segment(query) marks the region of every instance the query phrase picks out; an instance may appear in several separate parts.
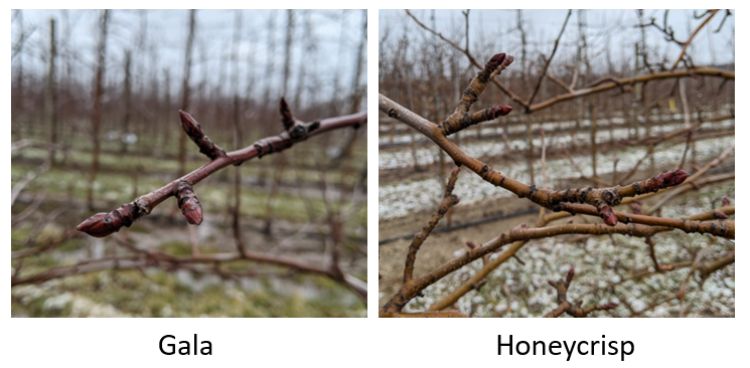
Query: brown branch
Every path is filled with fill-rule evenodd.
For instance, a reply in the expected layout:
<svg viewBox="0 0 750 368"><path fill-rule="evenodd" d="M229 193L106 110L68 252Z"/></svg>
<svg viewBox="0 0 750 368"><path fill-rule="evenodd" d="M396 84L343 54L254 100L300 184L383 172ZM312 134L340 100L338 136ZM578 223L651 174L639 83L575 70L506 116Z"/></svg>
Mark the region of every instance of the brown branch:
<svg viewBox="0 0 750 368"><path fill-rule="evenodd" d="M459 199L456 195L452 194L456 181L460 172L460 167L457 167L452 170L445 189L443 197L435 213L419 233L415 235L409 246L406 258L403 276L403 282L407 283L413 278L414 264L416 260L416 256L423 242L425 241L437 224L448 211L452 207L458 203Z"/></svg>
<svg viewBox="0 0 750 368"><path fill-rule="evenodd" d="M114 257L107 257L80 261L73 265L56 267L30 275L12 277L11 287L29 284L39 284L50 280L114 269L121 270L149 268L161 268L167 270L172 270L198 264L216 266L223 264L230 264L241 261L261 263L287 268L295 271L323 276L340 283L356 293L362 300L366 300L367 291L365 282L360 280L353 276L335 272L329 266L320 266L279 255L264 254L259 252L247 251L243 254L235 253L218 253L207 255L196 255L184 257L174 256L160 251L143 249L138 247L123 239L115 238L117 243L133 253Z"/></svg>
<svg viewBox="0 0 750 368"><path fill-rule="evenodd" d="M708 13L709 14L691 33L687 40L682 44L682 48L678 56L672 65L671 70L675 70L685 56L687 50L690 45L695 37L714 17L718 12L718 10L709 10Z"/></svg>
<svg viewBox="0 0 750 368"><path fill-rule="evenodd" d="M590 204L597 208L599 214L607 224L612 225L617 224L617 218L613 213L611 207L620 203L623 198L636 196L640 194L659 191L664 188L679 185L688 175L684 170L675 170L666 172L645 180L638 181L628 185L605 188L580 188L555 191L538 188L518 181L490 168L488 164L466 154L453 142L448 139L436 125L381 94L379 98L380 110L389 116L407 124L432 140L458 164L465 166L474 172L487 182L510 191L522 198L526 198L544 207L557 211L561 210L561 204L565 202Z"/></svg>
<svg viewBox="0 0 750 368"><path fill-rule="evenodd" d="M545 109L562 102L600 93L616 88L623 88L624 86L644 83L658 80L680 78L692 76L701 76L718 77L727 80L734 80L735 76L735 72L709 67L701 67L682 70L677 70L658 72L631 77L615 78L611 78L609 82L590 86L586 88L559 95L538 103L530 105L523 99L494 78L492 80L493 84L516 103L523 107L526 113L531 113ZM445 42L450 46L465 55L470 63L480 70L484 66L467 50L438 32L427 26L418 19L407 10L406 13L419 27L434 35Z"/></svg>
<svg viewBox="0 0 750 368"><path fill-rule="evenodd" d="M487 82L493 77L499 74L513 62L513 56L508 56L504 53L498 53L491 58L485 65L483 69L472 80L463 92L460 100L453 113L448 116L439 126L445 136L450 135L472 125L485 121L494 119L502 115L507 115L513 108L508 105L501 105L489 108L473 114L469 114L469 110L486 88Z"/></svg>
<svg viewBox="0 0 750 368"><path fill-rule="evenodd" d="M567 294L575 274L574 268L572 266L567 273L564 279L556 281L548 281L549 285L556 289L557 297L558 307L546 314L545 317L558 317L565 313L574 317L587 317L591 312L609 310L617 307L617 304L613 303L609 303L598 305L593 305L583 308L581 301L575 302L569 302Z"/></svg>
<svg viewBox="0 0 750 368"><path fill-rule="evenodd" d="M133 202L127 203L108 213L98 213L88 218L78 225L77 229L93 236L100 237L106 236L118 231L123 226L129 226L137 219L150 213L152 209L168 198L176 194L178 184L183 182L191 185L195 185L212 174L232 164L237 165L254 158L260 158L265 155L280 152L312 136L343 128L358 127L367 122L366 112L324 119L304 125L305 133L293 138L290 133L285 131L280 134L262 139L247 147L228 153L224 156L219 157L183 176L170 182L162 187L137 198ZM181 117L190 115L181 113ZM201 138L201 142L205 141Z"/></svg>
<svg viewBox="0 0 750 368"><path fill-rule="evenodd" d="M509 259L515 256L519 250L523 248L530 239L522 239L512 243L508 248L486 264L466 281L454 290L440 299L428 308L431 310L442 310L452 305L465 294L472 290L478 285L494 270ZM734 213L734 207L726 206L715 210L704 212L688 217L687 220L700 221L710 220L714 218L714 213L717 211L730 215ZM570 214L563 212L556 212L541 217L536 224L537 228L542 228L551 222L570 216ZM646 237L651 236L657 233L671 230L671 228L662 227L656 228L650 228L643 226L639 226L640 234L628 234L631 235L640 235ZM482 247L493 246L496 238L482 245Z"/></svg>
<svg viewBox="0 0 750 368"><path fill-rule="evenodd" d="M423 289L460 268L486 255L496 251L502 247L513 242L544 238L567 234L605 235L610 234L621 234L644 237L653 233L652 227L638 224L625 224L619 223L614 226L602 224L590 224L568 223L568 224L539 227L517 227L494 238L483 245L449 261L436 268L427 274L418 278L412 279L410 283L402 285L401 289L382 307L383 311L387 312L400 311L409 301L420 293Z"/></svg>
<svg viewBox="0 0 750 368"><path fill-rule="evenodd" d="M569 20L572 14L572 10L568 10L562 26L558 35L554 42L553 48L549 57L545 59L545 63L542 69L542 73L535 86L531 94L526 103L527 111L533 103L534 99L538 93L542 83L546 77L549 66L556 53L561 39L567 26Z"/></svg>
<svg viewBox="0 0 750 368"><path fill-rule="evenodd" d="M734 80L735 76L735 72L709 67L701 67L699 68L685 69L668 71L651 73L630 77L621 78L589 87L577 90L571 93L567 93L556 96L535 104L528 107L527 112L536 112L550 107L558 103L604 92L613 89L629 85L640 84L652 81L697 76L717 77L730 80Z"/></svg>

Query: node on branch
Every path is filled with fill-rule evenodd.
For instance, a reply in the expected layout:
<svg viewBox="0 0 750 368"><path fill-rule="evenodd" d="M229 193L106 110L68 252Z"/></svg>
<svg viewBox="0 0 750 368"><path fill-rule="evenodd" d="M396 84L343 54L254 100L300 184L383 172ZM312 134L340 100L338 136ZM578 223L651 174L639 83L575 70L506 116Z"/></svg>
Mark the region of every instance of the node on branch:
<svg viewBox="0 0 750 368"><path fill-rule="evenodd" d="M473 113L469 113L470 108L484 91L489 80L500 73L514 61L513 57L502 53L498 53L487 62L484 67L470 83L462 93L462 97L452 114L444 121L439 125L442 131L445 136L455 133L470 126L486 121L492 120L500 116L509 114L512 110L511 105L497 105Z"/></svg>
<svg viewBox="0 0 750 368"><path fill-rule="evenodd" d="M212 160L226 156L226 152L212 141L204 132L198 121L193 118L190 114L180 109L179 113L182 127L185 132L195 143L199 147L200 152L207 156Z"/></svg>
<svg viewBox="0 0 750 368"><path fill-rule="evenodd" d="M190 184L185 181L180 181L177 185L176 192L176 196L178 200L178 205L186 219L190 224L199 225L202 221L202 208L200 203Z"/></svg>

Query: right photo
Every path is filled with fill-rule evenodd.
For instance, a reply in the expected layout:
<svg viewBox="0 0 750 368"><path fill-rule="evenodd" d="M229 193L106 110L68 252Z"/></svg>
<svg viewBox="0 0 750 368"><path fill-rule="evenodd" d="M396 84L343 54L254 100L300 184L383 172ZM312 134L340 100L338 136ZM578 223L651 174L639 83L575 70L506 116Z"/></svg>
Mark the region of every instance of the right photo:
<svg viewBox="0 0 750 368"><path fill-rule="evenodd" d="M383 317L735 317L735 10L649 10L386 10L379 13L379 314Z"/></svg>

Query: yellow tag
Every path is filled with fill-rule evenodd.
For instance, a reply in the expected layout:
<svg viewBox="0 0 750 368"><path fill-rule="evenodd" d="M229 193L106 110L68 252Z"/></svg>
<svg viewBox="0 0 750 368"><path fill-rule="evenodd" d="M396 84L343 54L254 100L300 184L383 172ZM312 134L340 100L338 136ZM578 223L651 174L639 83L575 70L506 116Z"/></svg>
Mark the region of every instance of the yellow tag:
<svg viewBox="0 0 750 368"><path fill-rule="evenodd" d="M677 112L677 108L675 99L674 98L670 98L668 102L669 108L669 109L671 112L675 113Z"/></svg>

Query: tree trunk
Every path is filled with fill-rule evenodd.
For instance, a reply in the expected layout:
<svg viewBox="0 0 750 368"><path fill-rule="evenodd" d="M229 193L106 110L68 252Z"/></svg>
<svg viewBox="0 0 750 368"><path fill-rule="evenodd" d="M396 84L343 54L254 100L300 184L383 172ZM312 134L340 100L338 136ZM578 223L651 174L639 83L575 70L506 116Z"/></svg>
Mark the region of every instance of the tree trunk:
<svg viewBox="0 0 750 368"><path fill-rule="evenodd" d="M110 15L109 10L102 10L99 20L99 30L100 32L97 49L97 63L94 81L93 92L93 108L91 116L92 127L93 129L92 135L93 147L89 181L87 196L87 205L90 211L94 211L94 196L93 192L99 167L100 143L100 135L102 115L102 99L104 91L104 76L106 64L106 53L108 24Z"/></svg>
<svg viewBox="0 0 750 368"><path fill-rule="evenodd" d="M58 107L57 78L56 74L57 68L57 51L56 28L56 23L54 18L50 18L50 34L49 57L47 81L47 108L50 125L50 140L48 149L49 159L49 164L54 165L56 160L56 154L58 142Z"/></svg>
<svg viewBox="0 0 750 368"><path fill-rule="evenodd" d="M185 51L185 60L183 74L181 103L180 108L185 111L188 110L190 103L190 81L192 65L192 59L196 22L196 10L192 9L189 12L189 18L188 33ZM179 165L179 170L178 175L180 176L185 173L186 161L186 148L187 138L185 134L179 134L179 151L178 155Z"/></svg>
<svg viewBox="0 0 750 368"><path fill-rule="evenodd" d="M131 71L131 52L129 50L125 52L124 71L123 92L124 112L122 125L123 129L123 135L121 138L121 152L126 154L128 145L127 136L131 130L130 126L132 115L132 94Z"/></svg>

